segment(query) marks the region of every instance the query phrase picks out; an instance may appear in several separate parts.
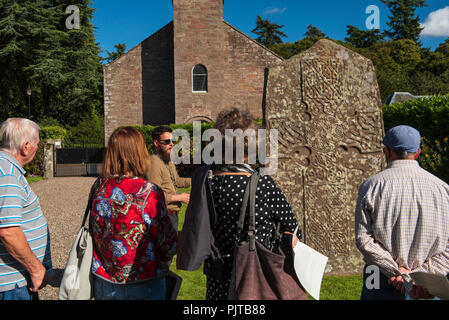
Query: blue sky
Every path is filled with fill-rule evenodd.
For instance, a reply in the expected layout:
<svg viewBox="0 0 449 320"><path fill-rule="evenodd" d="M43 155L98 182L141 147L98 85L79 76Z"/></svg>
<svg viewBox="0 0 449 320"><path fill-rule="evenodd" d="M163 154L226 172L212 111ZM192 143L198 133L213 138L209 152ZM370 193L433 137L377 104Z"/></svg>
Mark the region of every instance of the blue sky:
<svg viewBox="0 0 449 320"><path fill-rule="evenodd" d="M374 5L379 8L380 26L383 31L387 26L389 10L380 0L344 0L340 1L322 0L225 0L224 9L224 19L243 32L254 38L253 30L257 15L276 23L285 26L281 29L288 37L283 40L293 42L303 38L309 24L316 26L328 36L334 39L343 40L346 36L346 26L351 25L366 30L366 21L370 14L365 13L368 6ZM93 6L96 10L93 22L96 29L96 39L102 50L113 51L114 44L121 43L126 43L127 51L173 20L172 4L170 0L93 0ZM434 49L449 36L449 0L427 0L428 7L416 10L421 19L421 23L426 23L426 35L421 36L422 46ZM102 56L107 55L103 51Z"/></svg>

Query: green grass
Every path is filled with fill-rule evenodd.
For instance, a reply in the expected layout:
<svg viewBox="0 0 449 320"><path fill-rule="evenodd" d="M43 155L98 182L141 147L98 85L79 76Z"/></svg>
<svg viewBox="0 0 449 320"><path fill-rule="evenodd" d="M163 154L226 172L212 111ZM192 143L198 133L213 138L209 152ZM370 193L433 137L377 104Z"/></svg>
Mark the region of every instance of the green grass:
<svg viewBox="0 0 449 320"><path fill-rule="evenodd" d="M27 182L30 183L36 182L41 180L44 178L42 177L26 177Z"/></svg>
<svg viewBox="0 0 449 320"><path fill-rule="evenodd" d="M171 271L179 275L183 279L180 290L178 296L178 300L204 300L206 295L206 277L203 273L203 268L201 267L195 271L185 271L176 269L176 255L170 267ZM186 204L183 204L180 210L179 215L179 230L181 230L184 223L185 213L187 206ZM179 193L185 192L190 194L190 188L180 188Z"/></svg>
<svg viewBox="0 0 449 320"><path fill-rule="evenodd" d="M363 274L355 274L357 275L335 276L330 276L332 275L324 276L323 278L320 295L320 300L360 300L360 298L363 282Z"/></svg>
<svg viewBox="0 0 449 320"><path fill-rule="evenodd" d="M362 274L356 274L358 275L337 276L325 275L322 282L320 296L320 300L359 300L361 291L363 278ZM203 273L203 268L201 267L195 271L185 271L176 269L176 255L169 269L179 275L183 279L178 297L178 300L204 300L206 295L206 277ZM181 231L184 222L185 212L187 205L183 204L179 214L179 228ZM184 189L179 189L179 192L190 193L190 188L186 188ZM310 295L308 299L313 300L313 299Z"/></svg>

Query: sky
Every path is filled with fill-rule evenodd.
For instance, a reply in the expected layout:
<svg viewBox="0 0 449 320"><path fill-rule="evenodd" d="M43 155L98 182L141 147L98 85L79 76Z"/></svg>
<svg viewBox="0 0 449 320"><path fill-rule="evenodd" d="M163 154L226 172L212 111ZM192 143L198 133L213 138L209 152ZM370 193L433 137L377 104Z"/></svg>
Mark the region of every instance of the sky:
<svg viewBox="0 0 449 320"><path fill-rule="evenodd" d="M303 38L309 24L314 25L332 39L342 40L346 37L347 25L353 25L362 30L366 30L376 24L376 11L370 10L374 6L378 8L378 20L382 31L388 28L386 23L390 14L389 9L379 0L343 0L339 1L331 0L225 0L224 7L224 20L254 39L256 34L250 32L254 29L257 15L285 27L281 29L288 37L283 39L284 42L294 42ZM173 9L171 0L92 0L92 7L96 9L93 21L96 39L102 50L101 56L107 56L106 51L114 51L114 44L125 43L128 50L135 46L173 20ZM428 7L416 9L425 28L421 35L422 46L433 50L449 36L449 0L426 0Z"/></svg>

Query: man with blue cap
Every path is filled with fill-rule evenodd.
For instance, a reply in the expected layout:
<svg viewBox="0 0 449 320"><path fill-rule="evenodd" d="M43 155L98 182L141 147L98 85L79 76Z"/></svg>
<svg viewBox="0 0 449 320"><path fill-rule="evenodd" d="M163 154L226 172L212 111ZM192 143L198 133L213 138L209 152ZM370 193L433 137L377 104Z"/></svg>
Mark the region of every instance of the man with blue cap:
<svg viewBox="0 0 449 320"><path fill-rule="evenodd" d="M369 178L360 186L355 215L356 244L363 256L366 263L364 271L364 281L361 300L374 300L405 299L409 296L415 299L422 298L426 299L433 298L426 289L413 284L407 273L418 271L445 275L449 273L449 186L443 181L421 168L416 160L421 152L420 145L421 136L417 130L409 126L403 125L389 129L382 142L385 146L384 150L388 164L385 170ZM372 280L370 272L379 271L379 279Z"/></svg>

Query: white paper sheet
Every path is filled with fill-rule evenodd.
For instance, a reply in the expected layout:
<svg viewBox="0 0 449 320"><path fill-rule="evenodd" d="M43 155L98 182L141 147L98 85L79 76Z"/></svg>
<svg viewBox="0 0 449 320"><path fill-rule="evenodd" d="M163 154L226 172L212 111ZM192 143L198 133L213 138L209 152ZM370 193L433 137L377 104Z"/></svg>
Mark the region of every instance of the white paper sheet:
<svg viewBox="0 0 449 320"><path fill-rule="evenodd" d="M294 254L294 267L299 280L305 289L314 299L319 300L320 298L320 292L321 284L328 258L312 248L299 241L298 242L293 250Z"/></svg>
<svg viewBox="0 0 449 320"><path fill-rule="evenodd" d="M433 274L422 272L414 272L409 274L413 280L415 284L416 284L427 289L429 292L431 294L445 300L449 300L449 280L443 275Z"/></svg>

